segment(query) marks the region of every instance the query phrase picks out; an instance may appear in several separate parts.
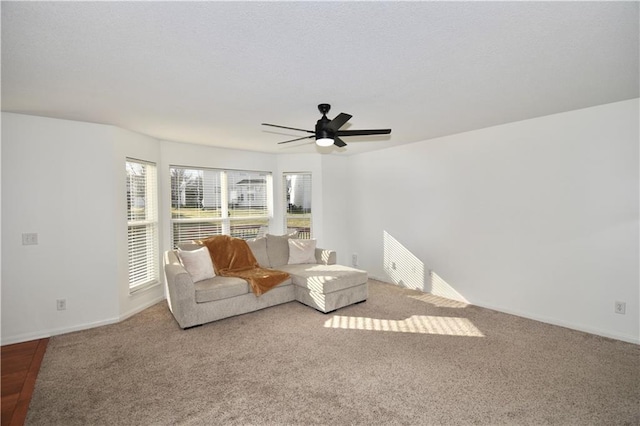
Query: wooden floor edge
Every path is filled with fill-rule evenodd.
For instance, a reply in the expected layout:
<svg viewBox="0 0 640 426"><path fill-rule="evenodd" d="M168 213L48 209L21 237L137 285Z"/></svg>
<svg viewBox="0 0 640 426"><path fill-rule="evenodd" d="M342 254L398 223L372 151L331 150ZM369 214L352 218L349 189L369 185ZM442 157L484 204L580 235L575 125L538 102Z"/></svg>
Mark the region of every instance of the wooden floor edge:
<svg viewBox="0 0 640 426"><path fill-rule="evenodd" d="M34 390L37 377L42 361L44 357L49 340L49 338L45 338L40 340L30 364L28 372L17 402L16 407L12 416L10 424L12 426L22 426L25 422L30 401Z"/></svg>

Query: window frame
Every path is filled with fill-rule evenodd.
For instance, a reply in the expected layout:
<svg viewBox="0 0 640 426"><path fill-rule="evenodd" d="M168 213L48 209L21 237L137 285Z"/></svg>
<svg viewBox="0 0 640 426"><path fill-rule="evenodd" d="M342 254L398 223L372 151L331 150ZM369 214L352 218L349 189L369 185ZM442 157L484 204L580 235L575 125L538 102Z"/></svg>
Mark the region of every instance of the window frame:
<svg viewBox="0 0 640 426"><path fill-rule="evenodd" d="M304 171L306 172L282 172L283 225L286 232L297 230L297 238L306 239L313 239L313 207L312 203L313 189L313 177L312 172ZM308 227L292 227L289 220L294 218L290 212L291 208L291 202L287 178L290 176L298 176L303 179L301 183L304 191L302 205L303 213L296 213L296 219L308 220ZM306 209L310 210L305 213ZM306 192L308 187L308 194Z"/></svg>
<svg viewBox="0 0 640 426"><path fill-rule="evenodd" d="M158 183L157 166L154 162L127 157L125 162L126 174L127 210L127 266L129 295L156 285L160 283L159 262L159 233L158 200ZM135 193L132 198L129 163L144 167L144 213L142 218L133 217L131 206L137 204ZM136 229L143 230L141 237L137 232L131 232ZM132 252L133 247L137 248L137 252Z"/></svg>
<svg viewBox="0 0 640 426"><path fill-rule="evenodd" d="M169 215L171 231L170 240L173 247L201 238L205 238L212 235L230 235L241 238L248 239L264 235L268 229L273 218L273 190L272 173L267 171L227 169L187 166L169 165L169 171L171 178L171 202ZM176 218L174 214L180 214L181 206L175 206L176 199L182 200L182 194L175 194L174 170L194 171L202 174L202 178L203 196L201 201L204 205L204 193L207 185L204 177L205 173L218 173L219 197L215 199L214 204L219 203L219 212L214 208L211 215L201 215L191 218ZM182 239L176 235L176 228L181 224L193 224L193 229L183 232L189 237ZM258 197L263 200L265 204L252 206L251 202L256 200L256 192L261 186L264 193ZM236 215L244 209L251 211L255 207L264 207L255 211L259 214ZM229 178L239 175L246 174L247 178L231 183ZM241 191L239 184L246 185L247 190L246 199L243 194L237 195ZM247 226L245 230L237 222L257 222ZM264 186L257 184L252 181L264 178ZM243 203L249 203L249 206L239 206ZM203 204L201 212L207 211ZM212 187L216 194L215 182ZM247 184L241 184L247 179Z"/></svg>

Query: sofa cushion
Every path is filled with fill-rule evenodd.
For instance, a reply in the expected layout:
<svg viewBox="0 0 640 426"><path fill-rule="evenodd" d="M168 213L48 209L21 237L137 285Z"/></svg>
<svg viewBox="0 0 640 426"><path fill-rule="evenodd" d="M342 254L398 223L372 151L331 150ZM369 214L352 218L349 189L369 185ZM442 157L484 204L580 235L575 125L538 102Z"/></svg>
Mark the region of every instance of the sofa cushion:
<svg viewBox="0 0 640 426"><path fill-rule="evenodd" d="M215 274L210 255L206 247L200 247L195 250L183 250L178 247L178 255L181 262L191 277L194 283L197 282L215 277Z"/></svg>
<svg viewBox="0 0 640 426"><path fill-rule="evenodd" d="M332 250L328 250L316 247L315 254L316 259L316 263L329 265L337 263L337 256L336 252Z"/></svg>
<svg viewBox="0 0 640 426"><path fill-rule="evenodd" d="M270 264L269 259L267 253L267 241L265 237L256 238L247 240L247 244L248 244L250 248L260 267L265 268L269 268Z"/></svg>
<svg viewBox="0 0 640 426"><path fill-rule="evenodd" d="M317 263L315 253L316 243L316 239L294 239L292 238L288 240L289 255L288 264L306 264L308 263L313 264Z"/></svg>
<svg viewBox="0 0 640 426"><path fill-rule="evenodd" d="M267 253L271 268L277 268L288 263L289 255L288 239L297 237L297 232L280 236L269 234L266 235L266 239Z"/></svg>
<svg viewBox="0 0 640 426"><path fill-rule="evenodd" d="M250 290L249 285L245 280L233 277L226 277L216 276L216 277L198 282L194 284L195 290L195 298L197 303L202 303L224 299L249 293Z"/></svg>
<svg viewBox="0 0 640 426"><path fill-rule="evenodd" d="M367 282L368 278L367 272L362 270L340 265L308 264L302 264L298 265L285 265L278 268L289 273L294 284L298 286L303 287L315 292L325 294L356 286Z"/></svg>

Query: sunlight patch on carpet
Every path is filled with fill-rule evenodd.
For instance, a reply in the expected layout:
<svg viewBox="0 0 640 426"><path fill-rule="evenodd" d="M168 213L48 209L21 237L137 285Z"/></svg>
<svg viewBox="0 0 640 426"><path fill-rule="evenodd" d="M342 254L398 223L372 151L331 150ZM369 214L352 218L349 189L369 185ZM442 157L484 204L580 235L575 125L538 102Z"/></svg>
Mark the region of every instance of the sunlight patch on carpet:
<svg viewBox="0 0 640 426"><path fill-rule="evenodd" d="M453 308L464 308L470 305L469 304L461 301L449 299L443 297L437 296L430 294L426 293L424 294L407 296L407 297L424 302L431 304L438 307Z"/></svg>
<svg viewBox="0 0 640 426"><path fill-rule="evenodd" d="M471 321L466 318L454 317L430 316L415 315L403 320L395 320L379 319L364 317L342 316L335 316L325 322L324 327L327 328L352 330L381 331L441 335L477 337L484 337L484 335Z"/></svg>

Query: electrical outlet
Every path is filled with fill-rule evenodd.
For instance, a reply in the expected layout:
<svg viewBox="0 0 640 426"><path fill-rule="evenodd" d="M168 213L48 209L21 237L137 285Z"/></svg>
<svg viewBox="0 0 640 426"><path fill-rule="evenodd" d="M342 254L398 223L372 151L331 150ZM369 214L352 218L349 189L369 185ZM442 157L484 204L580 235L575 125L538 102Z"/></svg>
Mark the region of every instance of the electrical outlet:
<svg viewBox="0 0 640 426"><path fill-rule="evenodd" d="M66 299L57 299L56 303L57 309L58 311L65 310L66 310Z"/></svg>
<svg viewBox="0 0 640 426"><path fill-rule="evenodd" d="M614 305L614 309L615 313L621 314L625 314L626 308L626 303L624 302L616 301Z"/></svg>
<svg viewBox="0 0 640 426"><path fill-rule="evenodd" d="M352 256L352 265L354 266L358 266L358 255L357 253L353 253Z"/></svg>

